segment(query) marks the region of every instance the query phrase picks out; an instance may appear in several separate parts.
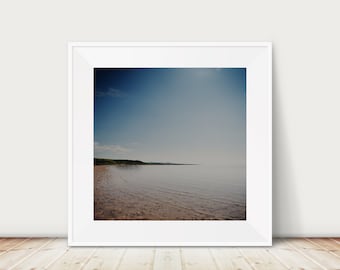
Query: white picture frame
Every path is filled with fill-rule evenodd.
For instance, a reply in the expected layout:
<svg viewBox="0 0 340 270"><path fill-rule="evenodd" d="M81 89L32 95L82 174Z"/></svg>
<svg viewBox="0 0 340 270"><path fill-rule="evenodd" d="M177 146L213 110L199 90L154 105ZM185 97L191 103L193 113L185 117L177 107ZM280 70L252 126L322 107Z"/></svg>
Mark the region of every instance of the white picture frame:
<svg viewBox="0 0 340 270"><path fill-rule="evenodd" d="M68 242L70 246L270 246L272 242L272 46L270 42L136 42L70 42L69 46L68 67L68 143ZM146 67L205 67L222 68L243 67L247 69L246 91L247 95L247 151L246 165L247 183L246 189L247 219L240 221L121 221L93 220L93 69L99 67L107 68Z"/></svg>

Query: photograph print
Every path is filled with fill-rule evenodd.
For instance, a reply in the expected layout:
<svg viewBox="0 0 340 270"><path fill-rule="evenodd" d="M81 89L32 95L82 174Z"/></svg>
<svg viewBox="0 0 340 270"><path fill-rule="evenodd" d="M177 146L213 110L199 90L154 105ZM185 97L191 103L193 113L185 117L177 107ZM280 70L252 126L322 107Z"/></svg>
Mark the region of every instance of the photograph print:
<svg viewBox="0 0 340 270"><path fill-rule="evenodd" d="M94 220L246 220L246 68L94 68Z"/></svg>

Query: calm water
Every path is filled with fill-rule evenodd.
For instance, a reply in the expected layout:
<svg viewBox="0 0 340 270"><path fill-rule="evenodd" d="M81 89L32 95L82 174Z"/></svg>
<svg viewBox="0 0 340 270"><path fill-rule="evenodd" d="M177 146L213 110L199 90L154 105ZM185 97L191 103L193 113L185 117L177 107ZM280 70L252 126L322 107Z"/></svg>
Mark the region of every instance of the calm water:
<svg viewBox="0 0 340 270"><path fill-rule="evenodd" d="M95 219L155 219L164 220L237 219L246 219L246 185L245 168L216 166L192 165L150 165L134 166L129 165L125 166L95 166Z"/></svg>

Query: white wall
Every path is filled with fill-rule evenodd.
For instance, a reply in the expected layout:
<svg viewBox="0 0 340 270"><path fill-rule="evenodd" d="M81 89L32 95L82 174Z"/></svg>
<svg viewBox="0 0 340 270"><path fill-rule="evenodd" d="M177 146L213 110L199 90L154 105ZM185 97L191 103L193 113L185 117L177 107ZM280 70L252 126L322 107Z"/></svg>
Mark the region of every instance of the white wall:
<svg viewBox="0 0 340 270"><path fill-rule="evenodd" d="M122 1L50 1L0 1L0 91L0 127L0 235L66 235L67 231L67 123L67 41L272 41L274 48L273 130L274 140L273 213L274 235L279 236L331 236L340 235L340 174L339 170L340 136L340 37L339 33L340 17L340 1L272 1L218 1L214 0Z"/></svg>

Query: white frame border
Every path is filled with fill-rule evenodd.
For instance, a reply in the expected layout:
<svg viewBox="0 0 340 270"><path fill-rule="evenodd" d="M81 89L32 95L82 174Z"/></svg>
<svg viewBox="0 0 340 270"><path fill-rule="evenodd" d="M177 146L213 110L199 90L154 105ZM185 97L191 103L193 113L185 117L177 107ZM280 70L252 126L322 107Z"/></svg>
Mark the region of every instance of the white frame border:
<svg viewBox="0 0 340 270"><path fill-rule="evenodd" d="M68 244L71 246L272 246L272 208L271 204L272 200L272 132L272 44L269 42L70 42L68 46ZM252 228L258 237L248 241L228 241L227 239L220 241L194 241L186 239L178 239L174 241L163 240L158 238L144 241L115 241L112 237L108 237L107 241L88 239L82 236L75 236L74 221L74 194L73 183L74 179L73 160L74 154L73 150L74 144L73 140L74 114L74 50L78 48L94 48L92 47L105 48L127 47L132 48L151 47L155 48L170 47L168 48L181 47L201 48L205 47L214 48L220 47L229 48L235 47L246 48L264 48L266 51L266 82L262 81L265 94L265 100L256 101L258 106L265 105L266 112L264 112L266 119L261 127L263 130L261 131L268 139L265 146L266 151L264 155L266 164L265 177L266 188L265 191L257 190L260 194L270 205L267 206L266 213L260 215L264 220L265 225L260 228ZM247 156L248 156L248 137L248 130L250 126L248 122L248 68L247 70ZM176 221L150 221L156 226L163 226L162 223L169 222L176 226ZM129 224L138 222L139 226L148 221L123 221L123 225L127 228ZM244 226L236 224L234 234L239 234L237 227ZM247 187L247 219L248 217L248 195L249 191ZM249 176L247 171L247 186ZM182 225L178 221L179 229ZM122 233L129 234L129 230ZM205 221L197 221L203 223L208 223ZM118 223L122 221L114 221L112 222ZM219 225L220 231L219 233L223 233ZM247 168L249 161L247 157Z"/></svg>

